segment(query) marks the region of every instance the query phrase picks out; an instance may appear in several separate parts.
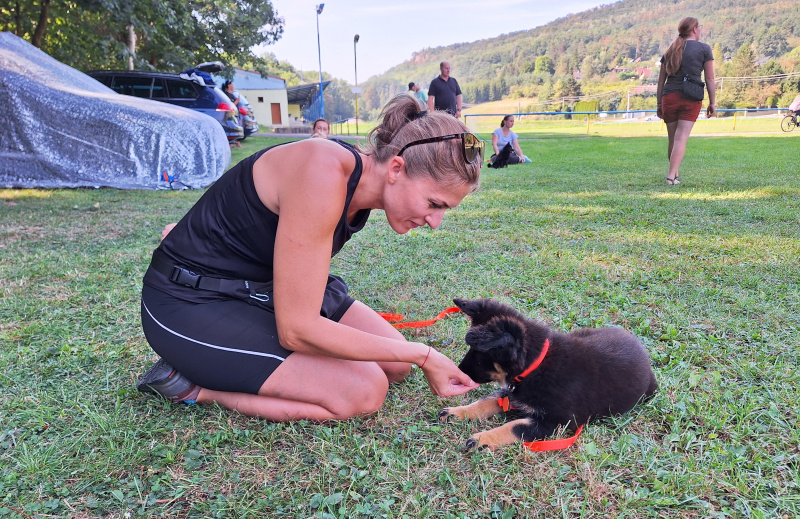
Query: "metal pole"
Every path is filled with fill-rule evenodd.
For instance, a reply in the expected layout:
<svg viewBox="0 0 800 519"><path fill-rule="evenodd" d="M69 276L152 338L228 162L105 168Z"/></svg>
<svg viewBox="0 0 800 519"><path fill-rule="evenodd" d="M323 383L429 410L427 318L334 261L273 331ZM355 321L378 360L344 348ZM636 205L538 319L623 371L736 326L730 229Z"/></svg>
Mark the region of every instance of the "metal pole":
<svg viewBox="0 0 800 519"><path fill-rule="evenodd" d="M357 33L354 37L354 54L355 76L355 84L356 88L358 87L357 74L357 60L356 45L359 40L359 36ZM358 109L358 94L356 91L355 96L355 104L356 126L356 135L358 135L358 120L359 116Z"/></svg>
<svg viewBox="0 0 800 519"><path fill-rule="evenodd" d="M319 84L320 106L320 111L319 118L325 118L324 101L322 74L321 61L321 50L319 32L319 15L323 11L324 3L323 3L316 6L317 35L318 39L319 72Z"/></svg>

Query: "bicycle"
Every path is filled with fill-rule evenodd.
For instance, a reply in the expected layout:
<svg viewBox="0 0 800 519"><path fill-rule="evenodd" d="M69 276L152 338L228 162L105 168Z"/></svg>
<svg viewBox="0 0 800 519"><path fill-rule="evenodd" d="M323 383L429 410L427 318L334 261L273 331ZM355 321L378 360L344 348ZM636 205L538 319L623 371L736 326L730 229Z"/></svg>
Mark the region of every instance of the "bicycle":
<svg viewBox="0 0 800 519"><path fill-rule="evenodd" d="M795 111L795 112L790 111L790 113L783 118L781 122L781 129L785 132L790 132L800 125L800 112Z"/></svg>

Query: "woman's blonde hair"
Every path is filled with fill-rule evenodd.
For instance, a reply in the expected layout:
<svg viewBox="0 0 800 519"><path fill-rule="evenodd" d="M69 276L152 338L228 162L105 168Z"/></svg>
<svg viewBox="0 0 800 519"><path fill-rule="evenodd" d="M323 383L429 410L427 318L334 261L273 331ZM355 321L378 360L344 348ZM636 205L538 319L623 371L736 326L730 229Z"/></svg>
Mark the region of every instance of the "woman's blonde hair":
<svg viewBox="0 0 800 519"><path fill-rule="evenodd" d="M377 163L382 164L394 157L408 143L427 138L469 132L469 128L456 118L444 112L420 112L419 105L416 99L406 94L400 94L388 102L384 107L381 114L381 122L371 130L365 143L358 146L358 150L374 158ZM405 160L405 169L409 177L428 175L436 181L448 185L472 185L478 187L481 163L481 158L469 164L465 163L461 139L452 139L445 141L418 145L407 148L401 157Z"/></svg>
<svg viewBox="0 0 800 519"><path fill-rule="evenodd" d="M679 36L673 42L664 55L664 64L665 70L668 76L675 76L680 68L683 54L683 49L687 38L691 33L699 24L698 19L693 17L686 17L679 22L678 30Z"/></svg>

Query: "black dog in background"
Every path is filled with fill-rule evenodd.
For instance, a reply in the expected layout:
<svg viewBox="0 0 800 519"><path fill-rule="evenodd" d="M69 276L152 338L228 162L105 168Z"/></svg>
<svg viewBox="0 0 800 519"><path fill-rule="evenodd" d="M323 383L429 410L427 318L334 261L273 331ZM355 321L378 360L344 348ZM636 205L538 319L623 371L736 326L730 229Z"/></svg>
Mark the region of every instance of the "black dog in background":
<svg viewBox="0 0 800 519"><path fill-rule="evenodd" d="M466 450L489 448L494 451L498 446L520 441L528 442L551 436L561 425L576 429L591 419L626 413L644 397L649 397L655 392L657 385L648 354L641 342L633 334L618 328L580 329L566 334L553 331L546 326L524 316L509 306L490 299L468 300L454 299L454 303L472 319L472 326L464 338L470 348L458 368L478 383L496 382L503 386L500 390L469 405L442 409L439 419L485 419L503 412L499 398L508 397L509 413L520 417L497 428L477 433L466 443ZM532 366L536 367L520 379L520 375ZM548 346L542 357L546 342Z"/></svg>
<svg viewBox="0 0 800 519"><path fill-rule="evenodd" d="M492 168L503 168L507 167L510 158L513 151L511 144L506 144L495 156L494 154L493 160L486 166Z"/></svg>

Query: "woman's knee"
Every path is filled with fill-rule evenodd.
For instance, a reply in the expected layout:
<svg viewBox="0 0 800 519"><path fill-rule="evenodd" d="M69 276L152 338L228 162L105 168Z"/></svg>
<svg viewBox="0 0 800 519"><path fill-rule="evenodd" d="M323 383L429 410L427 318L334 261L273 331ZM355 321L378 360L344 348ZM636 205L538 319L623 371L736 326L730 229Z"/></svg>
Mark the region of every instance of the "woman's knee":
<svg viewBox="0 0 800 519"><path fill-rule="evenodd" d="M389 383L387 376L378 364L373 362L363 362L352 372L346 387L332 395L333 398L329 405L329 410L339 419L346 419L361 415L371 414L379 410L382 406L388 393Z"/></svg>

